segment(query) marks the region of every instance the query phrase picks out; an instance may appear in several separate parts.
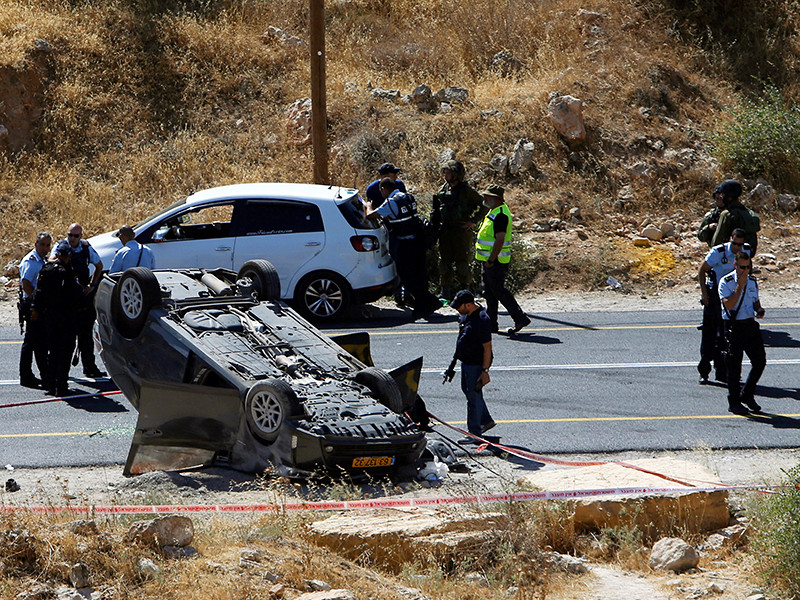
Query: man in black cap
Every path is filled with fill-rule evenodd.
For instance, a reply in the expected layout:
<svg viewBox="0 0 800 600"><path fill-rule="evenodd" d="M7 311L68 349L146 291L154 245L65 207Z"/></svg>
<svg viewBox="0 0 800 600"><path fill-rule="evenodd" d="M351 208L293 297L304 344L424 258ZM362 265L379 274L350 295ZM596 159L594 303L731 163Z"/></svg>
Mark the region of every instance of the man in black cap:
<svg viewBox="0 0 800 600"><path fill-rule="evenodd" d="M404 194L407 190L402 180L398 179L398 174L403 171L391 163L382 163L378 169L379 178L368 185L365 192L366 197L372 208L377 209L383 203L384 198L380 191L380 184L381 180L388 177L395 182L395 188Z"/></svg>
<svg viewBox="0 0 800 600"><path fill-rule="evenodd" d="M499 185L491 184L482 192L483 204L489 211L485 217L477 235L475 255L476 259L482 266L482 278L488 314L492 324L492 332L498 332L498 305L502 304L514 321L514 325L507 330L508 335L514 335L532 322L522 310L513 295L505 286L505 280L508 272L511 256L512 216L504 200L504 188Z"/></svg>
<svg viewBox="0 0 800 600"><path fill-rule="evenodd" d="M77 281L71 265L72 248L66 240L62 240L56 246L53 257L44 265L40 271L32 305L31 319L40 322L45 333L47 349L47 379L43 382L48 394L62 396L69 395L68 382L70 362L76 339L76 314L79 306L83 299L83 288Z"/></svg>
<svg viewBox="0 0 800 600"><path fill-rule="evenodd" d="M491 336L491 323L489 317L481 306L475 303L475 296L467 290L460 290L451 301L451 307L459 312L459 331L454 358L461 361L461 388L467 398L467 426L470 433L479 436L494 427L495 423L490 414L485 402L482 391L483 387L490 382L489 370L493 360ZM463 443L478 443L474 438L468 437L459 441ZM447 380L451 380L454 374L449 368L445 375Z"/></svg>

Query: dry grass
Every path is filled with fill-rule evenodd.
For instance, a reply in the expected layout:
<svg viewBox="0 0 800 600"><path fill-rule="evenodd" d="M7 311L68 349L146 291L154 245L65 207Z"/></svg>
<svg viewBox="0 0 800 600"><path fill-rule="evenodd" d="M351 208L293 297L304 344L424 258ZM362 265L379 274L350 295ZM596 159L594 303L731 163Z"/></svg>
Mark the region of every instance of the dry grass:
<svg viewBox="0 0 800 600"><path fill-rule="evenodd" d="M326 25L330 170L333 182L363 188L373 177L376 166L388 160L404 166L404 178L424 204L442 182L436 158L446 147L454 150L478 186L494 180L507 186L513 209L522 216L556 217L562 205L580 206L588 222L602 223L613 208L619 189L629 184L636 198L625 210L633 214L664 213L678 206L703 214L700 204L711 181L723 175L705 167L680 170L660 159L642 140L660 140L671 150L692 146L717 125L724 106L735 101L734 87L719 78L730 66L711 50L694 45L674 31L675 9L658 1L476 0L467 6L456 0L353 0L327 3ZM39 229L61 234L71 221L80 221L90 236L139 219L194 190L247 180L311 181L311 148L295 146L287 136L283 114L293 101L309 94L307 49L288 46L263 35L271 24L305 40L308 34L308 3L303 0L250 2L245 0L44 1L10 0L0 6L0 64L45 80L43 113L29 150L0 161L0 261L22 257ZM436 89L452 85L468 88L470 101L447 114L418 113L414 107L370 98L366 84L408 92L423 82ZM547 96L555 90L582 98L590 138L580 152L571 153L546 119ZM494 154L507 154L521 137L534 143L536 171L516 177L498 177L486 168ZM511 50L525 66L515 77L501 77L489 68L492 55L501 50ZM582 26L576 15L581 8L606 15L596 33ZM652 175L634 180L625 168L640 159L657 165ZM36 39L45 39L52 49L43 55L32 50ZM666 201L652 192L667 186L673 191Z"/></svg>

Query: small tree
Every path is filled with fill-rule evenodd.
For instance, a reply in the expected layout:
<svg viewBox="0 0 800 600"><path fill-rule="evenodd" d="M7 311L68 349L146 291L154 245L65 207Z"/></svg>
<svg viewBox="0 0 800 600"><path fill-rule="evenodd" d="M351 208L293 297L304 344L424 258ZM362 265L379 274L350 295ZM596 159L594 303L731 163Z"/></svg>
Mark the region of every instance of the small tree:
<svg viewBox="0 0 800 600"><path fill-rule="evenodd" d="M778 591L782 592L789 598L796 599L800 597L800 465L787 472L787 477L783 485L776 493L765 498L758 511L759 531L754 542L755 557L762 568L762 574L766 582Z"/></svg>
<svg viewBox="0 0 800 600"><path fill-rule="evenodd" d="M740 106L731 111L732 116L711 139L716 155L727 170L738 172L748 177L764 177L780 187L797 191L800 187L800 109L794 104L787 106L776 87L771 85L766 87L762 97L754 100L746 98Z"/></svg>

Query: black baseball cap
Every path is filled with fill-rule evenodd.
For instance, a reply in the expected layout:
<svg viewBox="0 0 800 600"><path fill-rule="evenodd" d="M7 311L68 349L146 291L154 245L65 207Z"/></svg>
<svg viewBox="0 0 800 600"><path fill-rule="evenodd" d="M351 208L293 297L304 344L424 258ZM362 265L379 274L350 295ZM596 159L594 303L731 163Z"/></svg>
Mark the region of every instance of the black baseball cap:
<svg viewBox="0 0 800 600"><path fill-rule="evenodd" d="M396 174L402 172L402 169L397 167L392 163L383 163L378 169L378 173L382 175L392 173Z"/></svg>
<svg viewBox="0 0 800 600"><path fill-rule="evenodd" d="M450 305L453 309L457 309L464 304L472 302L474 303L475 299L474 295L470 291L466 290L460 290L455 296L451 302Z"/></svg>

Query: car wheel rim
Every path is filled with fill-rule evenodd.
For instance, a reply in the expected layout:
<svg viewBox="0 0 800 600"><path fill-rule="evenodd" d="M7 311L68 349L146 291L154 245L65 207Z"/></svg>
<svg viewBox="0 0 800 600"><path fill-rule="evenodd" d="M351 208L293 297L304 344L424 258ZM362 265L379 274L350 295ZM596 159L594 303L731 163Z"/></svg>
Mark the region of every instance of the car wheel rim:
<svg viewBox="0 0 800 600"><path fill-rule="evenodd" d="M257 428L262 432L266 434L271 434L277 432L283 420L283 412L281 404L275 396L268 392L259 392L253 398L251 404L251 416Z"/></svg>
<svg viewBox="0 0 800 600"><path fill-rule="evenodd" d="M306 305L311 313L317 316L331 316L340 310L342 306L344 297L342 289L336 282L331 279L320 279L314 281L309 284L305 293Z"/></svg>
<svg viewBox="0 0 800 600"><path fill-rule="evenodd" d="M130 278L122 282L120 293L120 304L123 312L127 318L132 319L138 318L142 311L143 305L143 295L141 287L136 280Z"/></svg>

